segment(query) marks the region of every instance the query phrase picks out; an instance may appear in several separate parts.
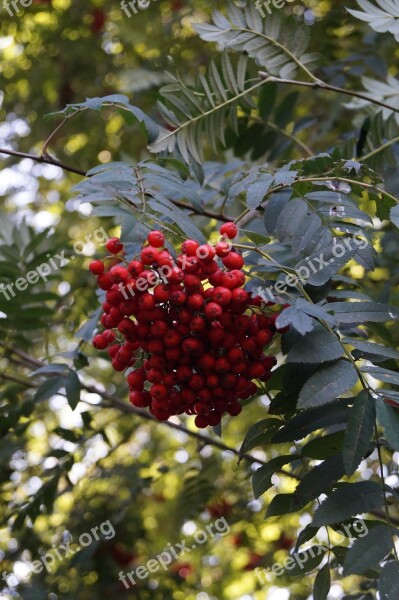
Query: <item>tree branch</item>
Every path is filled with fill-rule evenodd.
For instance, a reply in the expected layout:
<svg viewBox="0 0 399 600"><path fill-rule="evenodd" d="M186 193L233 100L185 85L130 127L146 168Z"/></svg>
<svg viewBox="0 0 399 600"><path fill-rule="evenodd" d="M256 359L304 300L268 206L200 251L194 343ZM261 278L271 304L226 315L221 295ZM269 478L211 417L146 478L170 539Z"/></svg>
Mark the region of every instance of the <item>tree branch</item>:
<svg viewBox="0 0 399 600"><path fill-rule="evenodd" d="M270 82L311 88L316 90L318 89L322 89L340 94L346 95L368 101L372 104L391 110L392 112L399 113L399 108L395 107L384 102L373 98L364 93L331 85L321 80L309 82L298 80L285 79L272 76L265 72L259 71L259 76L266 82Z"/></svg>

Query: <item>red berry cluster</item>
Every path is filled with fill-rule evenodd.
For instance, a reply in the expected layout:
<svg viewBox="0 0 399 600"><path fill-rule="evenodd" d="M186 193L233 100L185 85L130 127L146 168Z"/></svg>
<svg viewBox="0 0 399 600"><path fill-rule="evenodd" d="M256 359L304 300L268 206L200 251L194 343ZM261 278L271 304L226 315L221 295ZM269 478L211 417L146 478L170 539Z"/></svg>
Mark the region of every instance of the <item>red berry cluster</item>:
<svg viewBox="0 0 399 600"><path fill-rule="evenodd" d="M276 313L266 316L260 309L262 302L259 296L253 297L243 287L247 278L242 270L245 261L234 249L230 241L237 235L235 223L226 223L219 230L224 237L217 245L200 244L190 239L181 244L181 253L175 261L169 251L164 249L165 239L161 231L152 231L148 236L148 245L142 248L140 257L129 262L124 257L124 247L118 238L111 238L105 246L113 256L107 259L108 269L102 261L96 260L90 264L90 271L98 277L98 286L107 293L100 322L106 329L92 339L94 347L101 350L107 348L115 371L129 370L127 380L130 390L130 402L137 407L147 407L158 420L166 420L172 415L183 414L196 415L195 423L198 428L219 424L223 414L237 415L243 410L239 401L250 398L258 390L253 380L267 382L276 358L263 354L264 347L270 344L274 337Z"/></svg>

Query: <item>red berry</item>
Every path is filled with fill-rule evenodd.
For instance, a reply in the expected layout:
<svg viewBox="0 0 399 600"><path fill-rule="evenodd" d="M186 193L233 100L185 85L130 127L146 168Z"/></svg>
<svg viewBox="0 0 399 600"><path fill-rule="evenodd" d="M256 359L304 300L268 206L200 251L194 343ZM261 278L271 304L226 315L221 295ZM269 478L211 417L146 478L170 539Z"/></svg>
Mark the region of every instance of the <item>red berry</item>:
<svg viewBox="0 0 399 600"><path fill-rule="evenodd" d="M139 277L143 270L144 270L144 266L142 262L136 260L132 260L128 265L128 269L129 273L135 277Z"/></svg>
<svg viewBox="0 0 399 600"><path fill-rule="evenodd" d="M93 260L89 265L89 269L93 275L101 275L104 271L105 267L103 262L99 260Z"/></svg>
<svg viewBox="0 0 399 600"><path fill-rule="evenodd" d="M231 249L231 245L224 241L220 241L215 247L216 255L222 258L226 256L230 253Z"/></svg>
<svg viewBox="0 0 399 600"><path fill-rule="evenodd" d="M171 348L175 347L179 345L181 340L181 335L176 331L172 330L168 330L164 338L164 343L167 348Z"/></svg>
<svg viewBox="0 0 399 600"><path fill-rule="evenodd" d="M197 293L198 294L193 294L189 295L187 299L187 303L188 307L193 309L194 310L199 310L202 306L204 302L204 298L201 294Z"/></svg>
<svg viewBox="0 0 399 600"><path fill-rule="evenodd" d="M151 401L151 397L149 393L140 391L139 391L134 390L130 392L129 400L132 405L136 407L143 408L150 406Z"/></svg>
<svg viewBox="0 0 399 600"><path fill-rule="evenodd" d="M151 383L158 384L156 383L161 383L163 380L163 376L164 376L162 371L154 369L149 369L146 374L147 376L147 380Z"/></svg>
<svg viewBox="0 0 399 600"><path fill-rule="evenodd" d="M230 252L230 254L222 259L222 262L226 268L233 270L240 269L244 266L244 261L242 257L242 256L235 252Z"/></svg>
<svg viewBox="0 0 399 600"><path fill-rule="evenodd" d="M213 294L212 298L214 302L218 303L220 306L225 307L229 304L232 298L232 292L227 288L219 286L215 288Z"/></svg>
<svg viewBox="0 0 399 600"><path fill-rule="evenodd" d="M159 284L154 288L153 293L154 297L157 302L164 303L168 301L170 296L170 294L168 286L164 284Z"/></svg>
<svg viewBox="0 0 399 600"><path fill-rule="evenodd" d="M127 377L127 382L129 386L132 390L142 391L144 385L145 379L145 374L144 369L140 368L142 369L137 369L131 372Z"/></svg>
<svg viewBox="0 0 399 600"><path fill-rule="evenodd" d="M200 357L200 358L198 362L200 368L206 371L210 370L212 369L214 365L216 360L212 354L205 354Z"/></svg>
<svg viewBox="0 0 399 600"><path fill-rule="evenodd" d="M218 319L222 314L222 307L218 304L214 302L210 302L206 307L205 310L205 314L208 319L213 320Z"/></svg>
<svg viewBox="0 0 399 600"><path fill-rule="evenodd" d="M232 416L238 416L242 411L242 406L238 403L240 402L234 402L227 407L227 412Z"/></svg>
<svg viewBox="0 0 399 600"><path fill-rule="evenodd" d="M98 285L100 289L105 290L110 290L113 285L113 282L110 277L108 273L103 273L98 276Z"/></svg>
<svg viewBox="0 0 399 600"><path fill-rule="evenodd" d="M163 233L157 230L156 230L149 232L148 239L149 245L155 248L159 248L163 247L165 242L165 238Z"/></svg>
<svg viewBox="0 0 399 600"><path fill-rule="evenodd" d="M208 244L200 245L197 249L196 254L199 259L205 263L211 262L214 258L216 254L214 247Z"/></svg>
<svg viewBox="0 0 399 600"><path fill-rule="evenodd" d="M145 247L141 252L141 262L145 265L151 265L157 262L158 251L152 247Z"/></svg>
<svg viewBox="0 0 399 600"><path fill-rule="evenodd" d="M150 310L154 308L156 303L154 296L147 292L144 295L140 297L138 301L139 305L140 308L144 310Z"/></svg>
<svg viewBox="0 0 399 600"><path fill-rule="evenodd" d="M162 400L166 400L168 392L168 390L166 386L162 384L158 383L160 384L155 384L151 386L150 393L152 398L160 401Z"/></svg>
<svg viewBox="0 0 399 600"><path fill-rule="evenodd" d="M221 235L223 235L229 238L229 239L233 239L237 235L238 231L237 226L232 222L227 222L221 226L220 231Z"/></svg>
<svg viewBox="0 0 399 600"><path fill-rule="evenodd" d="M123 244L121 243L119 238L113 237L115 238L111 238L107 241L106 246L107 250L112 254L116 254L120 253L123 249Z"/></svg>
<svg viewBox="0 0 399 600"><path fill-rule="evenodd" d="M107 340L103 334L97 334L93 339L92 343L95 348L99 350L103 350L107 348L108 344Z"/></svg>
<svg viewBox="0 0 399 600"><path fill-rule="evenodd" d="M209 424L208 417L204 415L197 415L195 419L195 424L197 428L206 428Z"/></svg>
<svg viewBox="0 0 399 600"><path fill-rule="evenodd" d="M181 248L182 252L188 256L195 256L196 254L197 249L199 245L196 241L192 240L187 240L182 244Z"/></svg>
<svg viewBox="0 0 399 600"><path fill-rule="evenodd" d="M118 283L122 282L124 283L128 280L129 276L128 270L122 266L116 265L111 268L109 272L109 276L114 283Z"/></svg>

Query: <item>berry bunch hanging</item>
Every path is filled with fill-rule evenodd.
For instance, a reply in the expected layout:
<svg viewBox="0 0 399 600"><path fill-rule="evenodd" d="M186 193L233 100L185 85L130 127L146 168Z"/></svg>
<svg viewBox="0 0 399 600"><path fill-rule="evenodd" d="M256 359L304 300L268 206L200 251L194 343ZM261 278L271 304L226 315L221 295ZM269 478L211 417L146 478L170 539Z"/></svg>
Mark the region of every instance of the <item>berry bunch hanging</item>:
<svg viewBox="0 0 399 600"><path fill-rule="evenodd" d="M218 425L224 413L235 416L243 410L240 401L250 398L258 391L254 380L269 381L272 367L276 364L275 357L264 355L264 348L271 343L275 334L275 312L267 316L261 311L262 301L259 296L254 297L243 288L247 278L243 272L244 260L229 242L238 234L235 223L225 223L220 230L223 239L215 245L202 244L190 239L183 242L180 254L175 261L166 248L163 232L151 231L139 257L129 262L125 259L125 248L118 238L111 238L105 246L112 256L106 259L107 270L103 261L93 260L88 268L98 279L98 285L106 294L101 322L105 330L93 338L93 346L100 350L107 350L116 371L126 371L131 403L137 407L148 407L157 420L166 420L172 416L181 414L196 415L195 422L198 428Z"/></svg>

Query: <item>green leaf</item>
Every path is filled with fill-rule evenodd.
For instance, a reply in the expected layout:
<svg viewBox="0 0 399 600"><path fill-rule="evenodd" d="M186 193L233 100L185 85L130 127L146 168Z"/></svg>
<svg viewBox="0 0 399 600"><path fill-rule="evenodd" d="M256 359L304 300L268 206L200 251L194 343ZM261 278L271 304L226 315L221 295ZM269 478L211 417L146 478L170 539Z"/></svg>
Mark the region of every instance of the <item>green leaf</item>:
<svg viewBox="0 0 399 600"><path fill-rule="evenodd" d="M345 558L343 574L345 576L353 574L358 575L362 575L366 572L368 568L372 568L387 556L392 549L392 539L386 525L379 525L369 530L366 536L357 538L349 550Z"/></svg>
<svg viewBox="0 0 399 600"><path fill-rule="evenodd" d="M284 574L291 576L300 576L316 569L323 559L327 551L326 547L319 545L315 545L300 552L294 554L284 560Z"/></svg>
<svg viewBox="0 0 399 600"><path fill-rule="evenodd" d="M322 460L334 456L343 449L345 431L339 431L330 434L321 436L314 439L307 443L302 449L302 453L303 455L316 460Z"/></svg>
<svg viewBox="0 0 399 600"><path fill-rule="evenodd" d="M385 436L389 444L394 450L399 451L399 416L398 411L390 406L380 398L377 398L376 402L377 418L379 423L384 429Z"/></svg>
<svg viewBox="0 0 399 600"><path fill-rule="evenodd" d="M270 238L258 233L244 230L241 230L241 234L244 235L259 247L265 246L269 244L271 240L271 238Z"/></svg>
<svg viewBox="0 0 399 600"><path fill-rule="evenodd" d="M47 400L49 399L58 393L60 389L64 387L65 383L65 377L66 376L62 375L57 377L53 377L45 381L40 385L35 394L33 400L39 402L37 401Z"/></svg>
<svg viewBox="0 0 399 600"><path fill-rule="evenodd" d="M268 84L263 86L260 91L258 100L259 114L262 119L266 121L272 113L273 109L277 96L277 85L273 83Z"/></svg>
<svg viewBox="0 0 399 600"><path fill-rule="evenodd" d="M349 409L349 417L348 426L345 435L343 454L346 475L350 475L354 472L369 449L374 427L376 415L375 404L375 400L367 390L364 390L355 398L353 407Z"/></svg>
<svg viewBox="0 0 399 600"><path fill-rule="evenodd" d="M78 375L74 371L70 371L68 375L66 376L65 381L65 386L67 399L70 406L73 411L76 407L80 400L80 396L81 386L80 381Z"/></svg>
<svg viewBox="0 0 399 600"><path fill-rule="evenodd" d="M296 543L295 548L295 552L297 551L300 546L310 540L317 535L318 531L318 528L308 524L299 534Z"/></svg>
<svg viewBox="0 0 399 600"><path fill-rule="evenodd" d="M380 600L397 600L399 596L399 568L396 561L388 561L384 566L382 570L378 583L378 589L380 596Z"/></svg>
<svg viewBox="0 0 399 600"><path fill-rule="evenodd" d="M255 498L258 498L272 486L272 476L284 466L290 462L298 459L300 455L292 455L278 456L272 459L266 464L255 471L252 477L252 484Z"/></svg>
<svg viewBox="0 0 399 600"><path fill-rule="evenodd" d="M327 600L328 594L330 590L331 584L331 580L329 564L325 564L322 568L317 574L315 580L313 590L313 600Z"/></svg>
<svg viewBox="0 0 399 600"><path fill-rule="evenodd" d="M293 345L288 354L287 362L292 363L310 363L317 364L337 359L342 356L343 352L342 346L336 336L332 334L324 328L320 327L313 330L313 331L299 339L297 343Z"/></svg>
<svg viewBox="0 0 399 600"><path fill-rule="evenodd" d="M310 472L305 475L298 485L294 492L299 506L304 506L309 502L317 498L322 494L327 492L344 474L344 468L341 454L329 457L322 463L313 468Z"/></svg>
<svg viewBox="0 0 399 600"><path fill-rule="evenodd" d="M266 518L288 514L297 511L294 507L294 498L293 494L277 494L272 500L267 510L265 517Z"/></svg>
<svg viewBox="0 0 399 600"><path fill-rule="evenodd" d="M398 229L399 227L399 204L396 204L391 210L390 215L390 219L394 224Z"/></svg>
<svg viewBox="0 0 399 600"><path fill-rule="evenodd" d="M280 17L276 14L264 20L254 5L250 4L244 7L239 7L234 4L229 4L227 11L227 18L218 11L213 14L213 24L196 24L195 29L203 40L211 42L217 42L222 49L247 54L272 74L287 78L294 76L298 68L315 60L315 55L305 54L309 41L309 34L306 29L289 23L282 26ZM284 109L290 119L290 106L287 99Z"/></svg>
<svg viewBox="0 0 399 600"><path fill-rule="evenodd" d="M342 339L342 343L348 344L361 351L362 352L381 357L384 359L389 358L395 359L399 359L399 352L392 348L371 342L360 340L356 338L347 337Z"/></svg>
<svg viewBox="0 0 399 600"><path fill-rule="evenodd" d="M328 497L315 512L312 524L319 527L330 524L339 523L355 515L362 514L381 507L384 502L384 495L380 485L374 482L368 481L353 483L342 483L339 488Z"/></svg>
<svg viewBox="0 0 399 600"><path fill-rule="evenodd" d="M348 414L348 409L347 404L351 399L343 399L333 405L329 405L304 411L296 415L285 425L275 433L272 439L272 443L281 443L301 440L314 431L333 425L339 425L347 422Z"/></svg>
<svg viewBox="0 0 399 600"><path fill-rule="evenodd" d="M334 363L320 368L304 385L299 396L298 404L298 408L307 408L327 404L335 400L342 394L348 391L357 383L358 379L357 372L353 365L346 360L340 359Z"/></svg>
<svg viewBox="0 0 399 600"><path fill-rule="evenodd" d="M102 313L102 309L100 306L92 315L79 329L75 334L76 337L85 341L86 342L90 342L93 336L94 332L98 325Z"/></svg>
<svg viewBox="0 0 399 600"><path fill-rule="evenodd" d="M363 372L367 373L377 380L394 385L399 385L399 373L385 368L378 367L371 365L373 366L367 366L360 368Z"/></svg>
<svg viewBox="0 0 399 600"><path fill-rule="evenodd" d="M239 453L240 461L244 454L256 447L266 443L270 440L274 433L281 423L281 420L274 418L269 418L261 421L252 426L248 431L241 446Z"/></svg>
<svg viewBox="0 0 399 600"><path fill-rule="evenodd" d="M311 332L315 324L314 320L301 310L294 306L289 306L282 311L278 317L276 321L276 325L279 329L291 326L302 335L306 335L307 333Z"/></svg>
<svg viewBox="0 0 399 600"><path fill-rule="evenodd" d="M396 3L385 0L377 0L378 7L367 0L357 0L357 4L362 8L364 12L347 8L346 9L351 15L362 21L367 22L370 27L375 31L380 32L387 32L392 33L397 41L399 41L398 22L399 15Z"/></svg>
<svg viewBox="0 0 399 600"><path fill-rule="evenodd" d="M328 303L328 309L340 323L364 323L369 321L372 322L386 322L399 320L399 309L395 307L380 303L372 302L337 302L337 303Z"/></svg>

